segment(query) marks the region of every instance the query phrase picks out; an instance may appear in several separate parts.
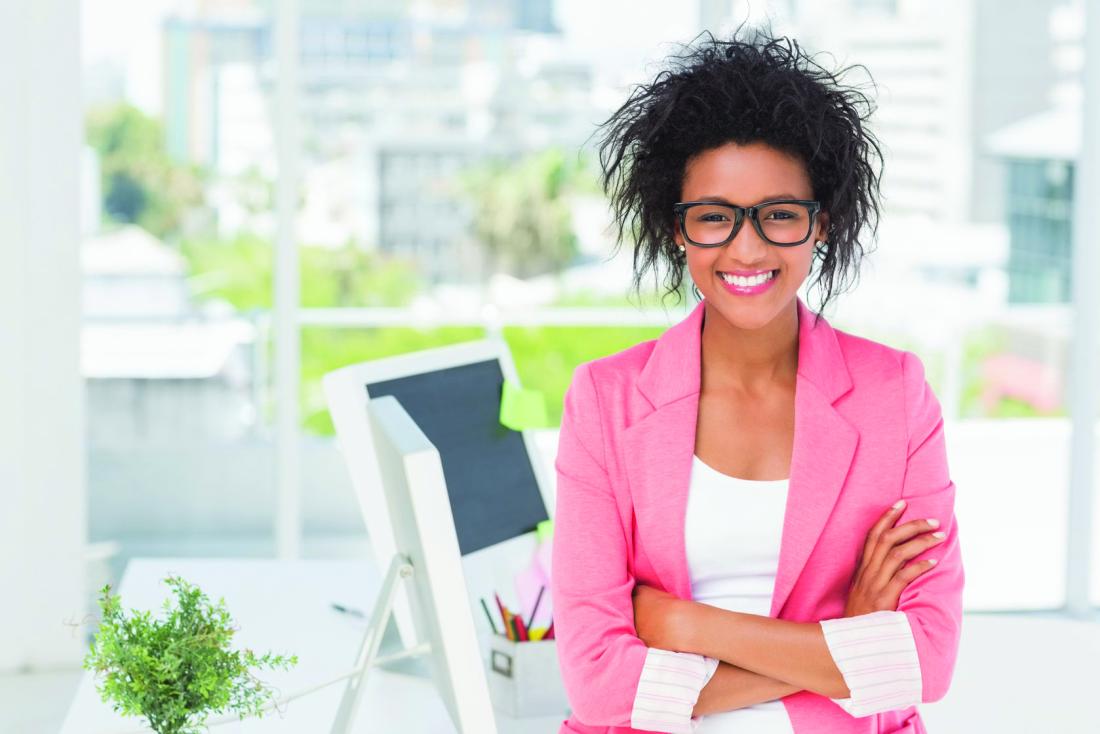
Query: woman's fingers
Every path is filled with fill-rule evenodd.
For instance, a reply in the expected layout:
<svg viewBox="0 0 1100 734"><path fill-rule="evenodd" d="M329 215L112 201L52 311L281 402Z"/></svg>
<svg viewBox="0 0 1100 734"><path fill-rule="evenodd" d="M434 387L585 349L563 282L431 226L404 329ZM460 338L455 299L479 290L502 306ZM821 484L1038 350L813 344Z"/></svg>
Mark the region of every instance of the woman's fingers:
<svg viewBox="0 0 1100 734"><path fill-rule="evenodd" d="M928 558L910 563L905 566L893 576L887 587L887 592L894 598L899 598L905 587L919 576L935 566L937 559Z"/></svg>
<svg viewBox="0 0 1100 734"><path fill-rule="evenodd" d="M931 519L918 519L909 521L895 527L889 528L882 532L867 564L869 570L873 573L879 573L889 554L900 544L922 533L938 528L938 521Z"/></svg>
<svg viewBox="0 0 1100 734"><path fill-rule="evenodd" d="M914 521L922 527L916 531L924 533L906 542L900 542L887 551L878 570L879 577L885 585L896 575L903 564L944 540L945 534L941 532L922 532L930 527L926 521ZM907 526L915 523L906 523Z"/></svg>
<svg viewBox="0 0 1100 734"><path fill-rule="evenodd" d="M869 563L874 554L875 549L882 534L890 528L904 509L905 505L904 499L886 510L869 530L857 568L862 565L865 558Z"/></svg>
<svg viewBox="0 0 1100 734"><path fill-rule="evenodd" d="M928 560L904 564L943 540L943 534L933 532L939 525L935 519L916 519L894 526L906 506L903 500L898 505L888 508L869 530L850 586L845 615L862 613L867 610L896 609L898 599L906 585L934 564Z"/></svg>

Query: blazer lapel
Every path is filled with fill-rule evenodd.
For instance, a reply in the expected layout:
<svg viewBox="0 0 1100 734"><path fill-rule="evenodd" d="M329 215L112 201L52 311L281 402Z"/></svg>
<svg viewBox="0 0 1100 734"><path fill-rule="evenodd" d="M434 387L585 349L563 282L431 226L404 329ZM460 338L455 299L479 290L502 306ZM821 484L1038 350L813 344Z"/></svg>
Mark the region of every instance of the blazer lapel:
<svg viewBox="0 0 1100 734"><path fill-rule="evenodd" d="M684 599L692 598L684 534L688 493L694 450L701 379L701 330L706 301L700 301L688 316L661 334L635 384L653 408L623 431L625 470L633 499L635 515L646 554L666 590ZM833 329L823 317L814 328L814 315L798 296L799 330L799 361L796 379L795 428L790 480L780 547L779 561L770 614L778 617L830 514L845 481L858 443L858 432L833 406L853 386Z"/></svg>

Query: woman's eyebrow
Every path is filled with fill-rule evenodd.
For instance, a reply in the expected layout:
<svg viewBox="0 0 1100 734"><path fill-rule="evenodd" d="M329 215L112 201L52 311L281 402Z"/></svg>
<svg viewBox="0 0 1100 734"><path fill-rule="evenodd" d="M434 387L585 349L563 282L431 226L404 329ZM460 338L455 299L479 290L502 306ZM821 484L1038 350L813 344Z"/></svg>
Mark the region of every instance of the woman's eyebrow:
<svg viewBox="0 0 1100 734"><path fill-rule="evenodd" d="M693 200L700 201L712 201L737 206L733 202L721 195L704 195ZM781 193L767 196L759 200L760 202L784 199L799 199L801 198L788 193Z"/></svg>

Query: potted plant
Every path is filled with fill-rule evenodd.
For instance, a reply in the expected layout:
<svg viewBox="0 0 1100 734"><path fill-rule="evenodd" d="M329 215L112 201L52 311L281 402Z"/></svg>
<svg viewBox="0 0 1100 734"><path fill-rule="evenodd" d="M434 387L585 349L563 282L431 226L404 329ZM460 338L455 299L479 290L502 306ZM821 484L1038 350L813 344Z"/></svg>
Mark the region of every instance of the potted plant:
<svg viewBox="0 0 1100 734"><path fill-rule="evenodd" d="M82 667L104 677L103 685L96 684L102 700L112 703L114 710L126 716L141 715L156 734L194 734L200 731L210 714L231 712L262 717L266 702L273 697L271 690L252 674L250 669L262 667L287 669L297 663L297 656L273 656L270 652L258 657L250 650L238 651L229 648L235 631L222 599L214 606L200 589L173 575L163 580L175 593L175 605L170 598L164 602L165 619L152 619L148 611L132 610L129 617L122 612L120 596L110 594L110 585L103 586L99 603L103 616Z"/></svg>

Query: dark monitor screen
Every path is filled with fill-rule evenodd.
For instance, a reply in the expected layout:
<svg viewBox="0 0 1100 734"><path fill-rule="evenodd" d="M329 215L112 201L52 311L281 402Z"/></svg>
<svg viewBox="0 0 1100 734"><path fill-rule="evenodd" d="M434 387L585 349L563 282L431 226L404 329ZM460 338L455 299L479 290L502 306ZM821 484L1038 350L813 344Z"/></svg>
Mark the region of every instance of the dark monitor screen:
<svg viewBox="0 0 1100 734"><path fill-rule="evenodd" d="M537 524L548 517L522 434L501 424L499 416L504 378L498 361L494 359L365 385L369 398L393 395L440 453L461 553L465 555L535 530Z"/></svg>

